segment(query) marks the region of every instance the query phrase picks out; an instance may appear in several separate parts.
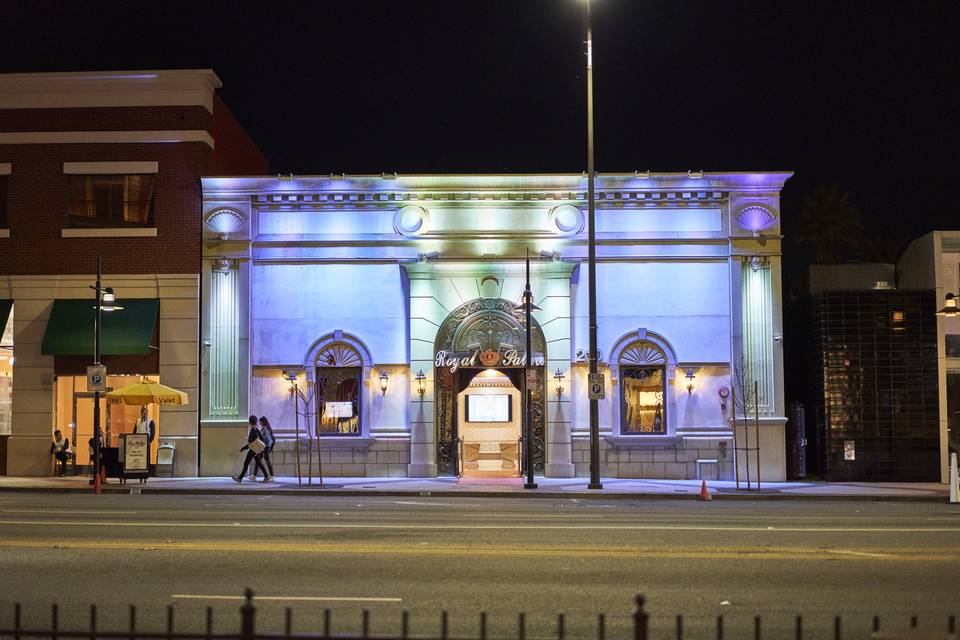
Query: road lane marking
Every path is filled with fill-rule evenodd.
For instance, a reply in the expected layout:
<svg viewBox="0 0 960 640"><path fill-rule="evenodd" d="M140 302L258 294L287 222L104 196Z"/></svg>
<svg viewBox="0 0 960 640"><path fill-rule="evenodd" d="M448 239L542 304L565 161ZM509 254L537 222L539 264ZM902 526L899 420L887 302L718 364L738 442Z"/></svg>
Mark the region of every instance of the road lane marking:
<svg viewBox="0 0 960 640"><path fill-rule="evenodd" d="M931 548L919 550L915 548L889 549L859 552L853 550L805 547L781 547L759 546L699 548L695 549L651 547L647 549L631 547L557 547L553 545L530 545L470 546L461 544L387 545L372 543L288 543L272 542L270 547L258 551L263 554L314 554L451 556L460 558L474 556L506 557L591 558L624 560L631 559L690 559L815 560L938 562L960 562L960 557L953 548ZM0 548L49 548L95 550L228 552L249 553L250 541L229 542L221 541L194 542L150 541L73 541L51 540L0 540Z"/></svg>
<svg viewBox="0 0 960 640"><path fill-rule="evenodd" d="M99 511L91 512L91 510L65 510L58 507L52 507L48 509L43 510L39 509L0 509L0 513L49 515L52 513L59 515L82 515L89 516L93 513L100 515L137 515L139 511Z"/></svg>
<svg viewBox="0 0 960 640"><path fill-rule="evenodd" d="M238 522L152 522L47 520L0 520L0 525L33 526L62 526L160 528L241 528L264 529L270 528L285 529L364 529L433 530L571 530L594 531L600 530L655 531L708 531L731 532L792 532L885 533L949 533L960 534L960 527L792 527L696 525L603 525L515 524L408 524L404 523L372 524L345 522L242 523Z"/></svg>
<svg viewBox="0 0 960 640"><path fill-rule="evenodd" d="M256 596L256 601L279 601L302 602L322 602L326 601L333 602L385 602L397 603L402 602L402 598L396 597L347 597L325 596ZM171 599L216 600L234 600L241 601L246 599L245 596L219 595L184 594L172 594Z"/></svg>
<svg viewBox="0 0 960 640"><path fill-rule="evenodd" d="M842 549L824 549L825 552L835 554L846 555L861 556L867 558L872 558L887 559L893 557L889 554L873 552L866 552Z"/></svg>

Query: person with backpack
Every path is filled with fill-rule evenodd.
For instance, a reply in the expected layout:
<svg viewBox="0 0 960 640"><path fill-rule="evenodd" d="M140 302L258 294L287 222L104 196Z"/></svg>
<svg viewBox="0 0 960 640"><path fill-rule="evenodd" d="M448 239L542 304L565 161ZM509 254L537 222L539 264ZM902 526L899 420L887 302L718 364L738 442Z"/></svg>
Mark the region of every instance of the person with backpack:
<svg viewBox="0 0 960 640"><path fill-rule="evenodd" d="M275 480L274 471L272 466L271 455L276 440L270 424L266 416L261 416L259 420L259 424L265 446L262 457L269 472L262 481L267 482Z"/></svg>
<svg viewBox="0 0 960 640"><path fill-rule="evenodd" d="M239 450L247 452L240 475L232 478L237 482L241 483L246 473L251 461L254 460L257 469L262 469L265 477L269 477L266 469L263 469L260 454L265 450L266 446L262 438L262 434L258 427L258 418L254 415L250 415L248 421L249 430L248 431L247 443Z"/></svg>

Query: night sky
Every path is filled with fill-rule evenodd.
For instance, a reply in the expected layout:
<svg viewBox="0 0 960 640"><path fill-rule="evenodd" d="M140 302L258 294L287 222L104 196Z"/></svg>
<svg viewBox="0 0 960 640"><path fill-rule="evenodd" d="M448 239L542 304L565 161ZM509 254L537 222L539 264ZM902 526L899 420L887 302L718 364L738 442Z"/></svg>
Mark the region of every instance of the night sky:
<svg viewBox="0 0 960 640"><path fill-rule="evenodd" d="M62 2L6 2L0 33L0 72L186 68L213 68L223 81L222 96L267 156L274 172L564 172L585 170L585 104L582 3L578 0L265 2ZM960 228L955 185L960 175L958 90L960 2L756 1L594 0L597 170L794 170L784 194L784 231L789 237L802 197L818 184L836 184L853 192L869 234L918 235L934 228Z"/></svg>

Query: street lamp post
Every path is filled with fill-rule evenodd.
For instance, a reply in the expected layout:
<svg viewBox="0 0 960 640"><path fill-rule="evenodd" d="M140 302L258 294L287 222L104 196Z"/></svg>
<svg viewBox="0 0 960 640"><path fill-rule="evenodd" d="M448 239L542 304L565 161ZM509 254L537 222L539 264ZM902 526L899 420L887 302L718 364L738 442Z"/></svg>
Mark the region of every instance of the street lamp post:
<svg viewBox="0 0 960 640"><path fill-rule="evenodd" d="M94 366L101 366L101 317L102 313L101 300L102 293L101 282L102 261L99 255L97 261L97 268L95 284L95 321ZM94 474L94 485L97 486L98 478L100 471L101 454L100 431L100 392L95 390L94 395L93 422L94 456L93 464Z"/></svg>
<svg viewBox="0 0 960 640"><path fill-rule="evenodd" d="M526 352L524 372L525 376L524 385L525 395L526 449L525 453L527 477L523 488L530 489L536 489L537 485L534 479L533 457L532 408L532 389L529 381L530 377L532 356L532 322L531 315L533 303L530 282L530 270L529 249L527 249L526 258L526 283L524 293L525 327L525 343Z"/></svg>
<svg viewBox="0 0 960 640"><path fill-rule="evenodd" d="M585 0L586 22L586 47L587 67L586 71L587 93L587 161L588 185L588 259L589 271L588 282L589 296L588 300L589 326L589 374L596 375L598 368L596 285L595 194L593 91L592 39L591 6L590 0ZM589 401L590 427L590 479L587 489L603 489L600 479L599 444L599 413L598 400L592 397Z"/></svg>
<svg viewBox="0 0 960 640"><path fill-rule="evenodd" d="M94 346L94 367L100 367L101 359L102 312L119 310L123 308L116 304L113 288L102 288L102 259L98 255L95 285L89 287L95 291ZM101 464L100 398L100 392L99 388L94 391L93 424L93 458L92 462L94 473L93 483L95 488L99 488L98 481ZM103 384L106 384L106 376L103 374Z"/></svg>

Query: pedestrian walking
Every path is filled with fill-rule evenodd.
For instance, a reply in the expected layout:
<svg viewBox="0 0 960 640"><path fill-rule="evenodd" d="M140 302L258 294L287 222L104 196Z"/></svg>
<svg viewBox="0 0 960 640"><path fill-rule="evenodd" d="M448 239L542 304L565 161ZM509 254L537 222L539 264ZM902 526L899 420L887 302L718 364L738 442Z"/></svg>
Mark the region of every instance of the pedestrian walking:
<svg viewBox="0 0 960 640"><path fill-rule="evenodd" d="M258 427L258 418L254 415L250 415L248 421L249 430L248 431L247 443L239 450L247 452L240 475L232 478L237 482L241 483L246 473L251 461L254 460L257 468L262 469L265 477L269 477L267 471L263 468L261 460L258 454L262 453L265 449L265 444L262 439L262 435Z"/></svg>
<svg viewBox="0 0 960 640"><path fill-rule="evenodd" d="M271 456L273 449L276 440L271 426L266 416L261 416L259 420L260 429L265 446L262 456L269 473L265 478L264 482L275 480L274 471L272 465Z"/></svg>

